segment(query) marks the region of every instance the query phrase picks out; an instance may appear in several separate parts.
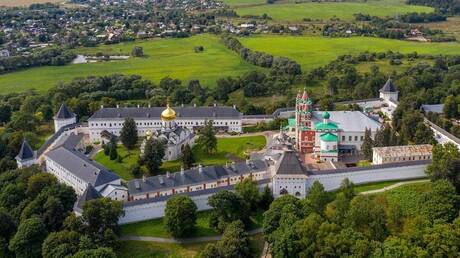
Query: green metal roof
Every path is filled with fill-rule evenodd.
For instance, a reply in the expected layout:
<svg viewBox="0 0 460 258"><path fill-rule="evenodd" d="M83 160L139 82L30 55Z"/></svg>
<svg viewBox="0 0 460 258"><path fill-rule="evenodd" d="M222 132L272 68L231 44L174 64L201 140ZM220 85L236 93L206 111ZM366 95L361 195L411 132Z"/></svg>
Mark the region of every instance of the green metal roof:
<svg viewBox="0 0 460 258"><path fill-rule="evenodd" d="M330 116L329 112L325 111L322 116L324 119L329 119L330 117Z"/></svg>
<svg viewBox="0 0 460 258"><path fill-rule="evenodd" d="M327 123L319 122L315 124L315 129L318 130L336 130L338 129L338 125L335 123L331 122Z"/></svg>
<svg viewBox="0 0 460 258"><path fill-rule="evenodd" d="M329 133L325 133L320 136L321 140L323 141L330 142L334 142L338 141L338 137L337 136L333 134L328 132Z"/></svg>
<svg viewBox="0 0 460 258"><path fill-rule="evenodd" d="M290 127L294 127L296 124L295 118L288 118L288 126Z"/></svg>

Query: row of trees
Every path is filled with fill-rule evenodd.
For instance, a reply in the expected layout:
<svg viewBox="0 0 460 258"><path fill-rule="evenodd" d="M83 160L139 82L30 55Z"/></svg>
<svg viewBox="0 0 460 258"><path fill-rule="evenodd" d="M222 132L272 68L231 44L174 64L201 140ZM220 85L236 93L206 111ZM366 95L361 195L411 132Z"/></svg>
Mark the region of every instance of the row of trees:
<svg viewBox="0 0 460 258"><path fill-rule="evenodd" d="M39 50L34 52L30 55L26 56L22 56L0 57L0 74L26 68L49 65L54 66L59 66L67 64L73 60L77 56L72 52L59 47L54 47L52 48L47 48Z"/></svg>
<svg viewBox="0 0 460 258"><path fill-rule="evenodd" d="M226 35L221 38L221 42L228 48L234 51L239 54L241 58L252 64L262 67L271 68L274 73L288 74L293 75L297 75L301 74L301 68L299 64L294 61L289 59L285 57L278 57L268 54L264 52L254 51L250 49L245 47L235 38L229 35Z"/></svg>

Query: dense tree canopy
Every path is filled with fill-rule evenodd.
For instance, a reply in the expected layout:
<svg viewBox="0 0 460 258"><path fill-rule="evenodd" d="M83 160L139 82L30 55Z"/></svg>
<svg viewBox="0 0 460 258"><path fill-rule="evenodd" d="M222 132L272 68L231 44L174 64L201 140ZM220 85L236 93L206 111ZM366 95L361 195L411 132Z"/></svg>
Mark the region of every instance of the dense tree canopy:
<svg viewBox="0 0 460 258"><path fill-rule="evenodd" d="M197 209L196 205L190 197L183 195L178 195L168 200L166 204L164 220L165 225L167 230L173 237L182 238L189 236L194 231L196 223L197 215Z"/></svg>

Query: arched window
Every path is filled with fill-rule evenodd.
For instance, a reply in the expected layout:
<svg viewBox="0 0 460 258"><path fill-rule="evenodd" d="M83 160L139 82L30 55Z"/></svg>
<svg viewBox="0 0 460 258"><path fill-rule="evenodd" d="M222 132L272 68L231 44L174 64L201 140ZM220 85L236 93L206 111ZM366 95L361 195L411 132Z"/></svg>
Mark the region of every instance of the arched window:
<svg viewBox="0 0 460 258"><path fill-rule="evenodd" d="M296 192L295 195L296 197L300 197L301 196L300 192Z"/></svg>
<svg viewBox="0 0 460 258"><path fill-rule="evenodd" d="M289 193L288 192L287 190L283 188L280 192L280 195L284 195Z"/></svg>

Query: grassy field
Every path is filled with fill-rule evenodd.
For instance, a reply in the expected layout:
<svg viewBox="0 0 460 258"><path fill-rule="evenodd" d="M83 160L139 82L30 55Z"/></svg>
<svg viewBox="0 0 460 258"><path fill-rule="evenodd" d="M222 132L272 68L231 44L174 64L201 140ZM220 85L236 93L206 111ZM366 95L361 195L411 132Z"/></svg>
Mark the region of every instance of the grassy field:
<svg viewBox="0 0 460 258"><path fill-rule="evenodd" d="M199 257L199 254L209 242L190 244L165 244L153 242L127 241L122 243L121 248L116 255L120 258L186 258ZM264 240L262 234L259 234L250 236L250 241L254 257L260 257L263 249Z"/></svg>
<svg viewBox="0 0 460 258"><path fill-rule="evenodd" d="M404 215L409 216L413 215L418 209L418 205L420 205L420 198L422 197L421 193L427 192L431 190L431 182L426 182L422 183L416 183L412 184L404 185L380 194L385 196L388 201L389 205L399 205L403 211Z"/></svg>
<svg viewBox="0 0 460 258"><path fill-rule="evenodd" d="M202 243L188 244L168 244L153 242L130 241L126 241L121 244L121 249L117 252L117 257L122 258L168 258L187 258L198 257L200 252L203 250L208 243L206 242Z"/></svg>
<svg viewBox="0 0 460 258"><path fill-rule="evenodd" d="M193 150L196 162L205 165L222 165L230 161L241 160L246 158L248 153L252 151L256 151L264 148L266 141L265 136L244 136L240 137L218 138L217 151L216 153L209 155L205 153L199 148L195 146ZM131 169L137 162L140 151L139 148L129 151L120 144L117 149L118 153L122 157L122 161L121 163L115 160L110 160L102 151L96 154L94 160L98 162L116 173L122 178L126 180L130 180L134 178L130 173ZM162 168L162 172L170 171L172 172L179 171L181 166L181 160L173 161L164 162Z"/></svg>
<svg viewBox="0 0 460 258"><path fill-rule="evenodd" d="M214 87L216 79L226 76L235 76L254 69L262 69L244 62L239 56L224 47L214 35L200 35L189 38L183 39L163 39L132 43L123 43L112 45L105 45L94 48L80 48L76 52L94 54L98 52L128 54L134 45L142 46L147 57L141 58L132 58L126 61L121 61L87 64L75 64L57 67L40 67L11 73L0 76L0 93L16 92L34 88L42 92L54 86L60 81L69 81L74 78L92 75L104 75L116 73L131 74L137 74L157 82L166 75L186 81L192 79L199 79L203 86ZM347 54L355 54L365 51L384 51L391 50L406 53L417 51L422 54L460 54L460 43L422 43L376 38L362 37L342 38L306 37L267 35L241 38L241 42L246 46L252 49L266 52L274 55L292 58L300 63L304 72L325 65L340 55ZM193 46L201 45L205 47L205 51L201 53L194 53Z"/></svg>
<svg viewBox="0 0 460 258"><path fill-rule="evenodd" d="M415 180L406 180L388 181L373 183L358 185L354 187L355 192L358 193L375 190L381 189L398 183L401 182L407 182L420 180L421 179L417 179ZM419 184L418 182L414 182L414 184Z"/></svg>
<svg viewBox="0 0 460 258"><path fill-rule="evenodd" d="M273 4L260 4L260 1L253 1L256 3L243 6L250 1L238 0L227 0L232 5L237 5L237 13L240 15L259 15L266 14L277 21L300 21L306 18L317 20L328 20L332 18L338 18L341 20L354 20L353 14L360 13L383 17L388 16L393 16L410 12L432 12L433 8L422 6L406 5L404 1L396 0L375 0L364 2L332 2L314 3L310 2L306 3L292 3L292 1L283 1Z"/></svg>
<svg viewBox="0 0 460 258"><path fill-rule="evenodd" d="M0 6L12 7L23 6L27 6L31 4L38 3L61 3L65 1L63 0L1 0L0 2Z"/></svg>
<svg viewBox="0 0 460 258"><path fill-rule="evenodd" d="M168 76L186 81L198 78L203 86L214 87L216 79L226 76L235 76L254 69L260 69L243 61L239 56L219 43L218 37L210 35L199 35L183 39L159 39L147 41L123 43L112 45L103 45L93 48L82 48L74 51L81 54L94 54L98 52L121 54L129 54L134 46L142 46L146 57L140 58L131 58L125 61L119 61L85 64L74 64L56 67L49 66L30 69L11 73L0 76L0 93L5 93L23 91L27 89L34 88L42 92L54 86L60 81L69 81L76 77L83 77L91 75L104 75L116 73L141 75L145 78L157 82L162 78ZM194 46L204 46L204 51L200 53L194 53Z"/></svg>
<svg viewBox="0 0 460 258"><path fill-rule="evenodd" d="M132 236L142 236L161 237L170 238L172 237L166 230L163 223L163 219L162 218L156 219L134 223L122 225L121 228L121 235ZM204 211L202 212L198 212L196 230L194 234L190 237L196 237L215 236L220 234L209 226L209 217L211 213L210 211ZM258 211L255 215L251 217L251 222L250 229L253 229L262 227L263 217L263 211Z"/></svg>
<svg viewBox="0 0 460 258"><path fill-rule="evenodd" d="M171 236L166 230L163 223L163 219L163 218L150 220L134 223L122 225L120 230L121 235L140 236L144 236L163 237L170 238ZM193 237L197 237L214 236L220 234L209 226L209 220L210 212L206 211L204 212L199 212L197 217L197 221L196 230L194 233Z"/></svg>
<svg viewBox="0 0 460 258"><path fill-rule="evenodd" d="M389 50L396 51L403 53L410 53L415 51L421 54L430 54L437 55L442 54L447 55L460 54L460 43L455 42L447 43L422 43L378 38L362 37L340 38L283 36L268 35L266 36L261 36L241 38L241 42L247 47L254 50L263 51L278 56L285 56L297 61L301 65L304 72L320 66L326 65L340 55L349 54L357 54L361 52L368 51L384 52Z"/></svg>
<svg viewBox="0 0 460 258"><path fill-rule="evenodd" d="M460 37L460 17L458 16L454 16L452 17L448 17L448 20L444 22L437 22L424 24L424 26L425 26L431 29L437 29L441 30L446 33L455 36L458 40Z"/></svg>

